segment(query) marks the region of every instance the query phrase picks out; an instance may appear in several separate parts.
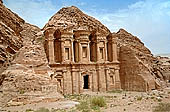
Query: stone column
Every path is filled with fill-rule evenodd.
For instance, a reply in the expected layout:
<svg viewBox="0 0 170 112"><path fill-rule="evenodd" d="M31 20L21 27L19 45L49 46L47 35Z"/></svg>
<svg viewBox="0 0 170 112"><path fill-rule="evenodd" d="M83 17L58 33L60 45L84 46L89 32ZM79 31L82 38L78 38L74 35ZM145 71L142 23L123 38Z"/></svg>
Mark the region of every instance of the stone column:
<svg viewBox="0 0 170 112"><path fill-rule="evenodd" d="M92 84L93 84L92 79L92 74L90 72L89 77L89 88L92 92L93 89Z"/></svg>
<svg viewBox="0 0 170 112"><path fill-rule="evenodd" d="M119 69L116 69L115 72L115 89L121 89L121 86L119 73Z"/></svg>
<svg viewBox="0 0 170 112"><path fill-rule="evenodd" d="M73 94L78 94L79 92L79 76L78 78L79 72L75 71L72 71L72 79L73 83L72 81L73 85L72 83L73 87Z"/></svg>
<svg viewBox="0 0 170 112"><path fill-rule="evenodd" d="M80 75L79 79L80 83L79 81L80 87L79 85L80 89L79 87L80 94L81 93L84 91L83 88L84 83L83 78L81 71L79 71L79 77Z"/></svg>
<svg viewBox="0 0 170 112"><path fill-rule="evenodd" d="M82 47L80 41L79 44L79 62L82 62Z"/></svg>
<svg viewBox="0 0 170 112"><path fill-rule="evenodd" d="M79 54L78 53L79 49L79 45L77 41L75 44L75 56L74 61L77 62L79 61Z"/></svg>
<svg viewBox="0 0 170 112"><path fill-rule="evenodd" d="M97 87L98 91L100 91L101 85L100 76L100 72L98 67L96 73L97 71L97 85L98 89Z"/></svg>
<svg viewBox="0 0 170 112"><path fill-rule="evenodd" d="M93 91L96 92L98 91L98 74L97 70L94 70L93 77L92 81L93 79Z"/></svg>
<svg viewBox="0 0 170 112"><path fill-rule="evenodd" d="M70 71L64 71L63 77L64 81L64 93L67 94L72 94L72 76Z"/></svg>
<svg viewBox="0 0 170 112"><path fill-rule="evenodd" d="M110 78L108 71L110 69L106 68L105 70L106 82L106 91L108 91L109 90Z"/></svg>
<svg viewBox="0 0 170 112"><path fill-rule="evenodd" d="M64 40L61 40L61 62L64 62L65 60L65 54L64 51L65 53L64 44Z"/></svg>
<svg viewBox="0 0 170 112"><path fill-rule="evenodd" d="M80 71L76 71L78 72L78 91L80 95L81 91L81 83L82 85L81 80L81 72Z"/></svg>
<svg viewBox="0 0 170 112"><path fill-rule="evenodd" d="M102 92L106 91L106 77L105 70L104 69L100 67L99 70L99 91Z"/></svg>
<svg viewBox="0 0 170 112"><path fill-rule="evenodd" d="M106 58L108 58L107 53L107 42L105 40L104 44L105 48L105 61L109 60Z"/></svg>
<svg viewBox="0 0 170 112"><path fill-rule="evenodd" d="M67 72L65 71L63 71L63 92L65 95L67 88L66 90L67 86L65 80L67 80L66 77L65 73Z"/></svg>
<svg viewBox="0 0 170 112"><path fill-rule="evenodd" d="M98 46L99 42L97 42L96 45L97 53L96 51L97 63L100 59L100 56L99 45Z"/></svg>
<svg viewBox="0 0 170 112"><path fill-rule="evenodd" d="M117 46L115 42L113 42L112 45L112 58L113 60L111 61L116 62L118 61L117 58Z"/></svg>
<svg viewBox="0 0 170 112"><path fill-rule="evenodd" d="M54 64L55 62L54 49L54 40L52 36L50 34L50 39L48 40L49 52L49 62L50 64Z"/></svg>
<svg viewBox="0 0 170 112"><path fill-rule="evenodd" d="M74 62L74 51L73 44L73 40L71 40L71 45L70 43L71 47L71 61Z"/></svg>
<svg viewBox="0 0 170 112"><path fill-rule="evenodd" d="M87 50L87 57L89 63L90 61L90 48L89 43L88 41Z"/></svg>

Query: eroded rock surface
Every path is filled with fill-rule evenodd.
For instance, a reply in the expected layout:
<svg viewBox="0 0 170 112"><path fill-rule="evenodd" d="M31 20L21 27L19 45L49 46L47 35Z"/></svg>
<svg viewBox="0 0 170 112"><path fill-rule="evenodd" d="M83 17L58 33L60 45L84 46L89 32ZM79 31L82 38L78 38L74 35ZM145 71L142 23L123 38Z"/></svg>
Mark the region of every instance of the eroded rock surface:
<svg viewBox="0 0 170 112"><path fill-rule="evenodd" d="M22 94L26 92L31 92L31 91L35 92L38 91L42 92L42 87L43 89L44 87L43 92L49 92L51 91L58 92L53 89L56 89L56 86L53 86L53 82L52 82L50 77L51 71L48 65L48 64L43 45L44 39L43 33L41 31L39 27L24 22L24 20L19 17L11 11L8 9L2 4L0 4L0 68L1 72L0 75L0 97L0 106L6 106L9 101L13 101L14 98L16 98ZM27 100L28 99L32 96L28 96ZM60 95L59 98L61 98Z"/></svg>
<svg viewBox="0 0 170 112"><path fill-rule="evenodd" d="M100 22L94 18L87 15L82 12L81 10L74 6L69 7L63 8L57 12L54 16L52 16L48 23L45 25L44 30L50 27L56 28L57 29L70 30L74 30L81 29L89 31L96 31L96 29L99 33L103 34L107 34L106 35L110 33L109 29L106 27Z"/></svg>
<svg viewBox="0 0 170 112"><path fill-rule="evenodd" d="M156 63L158 61L157 58L153 57L153 56L150 50L144 46L144 42L143 44L140 39L135 36L134 36L123 29L121 29L116 33L111 34L114 36L117 41L119 47L118 49L119 53L120 67L120 74L122 81L122 87L127 90L137 90L143 87L145 87L146 88L142 90L155 89L157 89L163 87L161 86L166 86L164 82L163 73L160 66ZM143 84L144 85L137 86L138 84L142 84L142 82L140 81L136 81L140 79L139 76L144 81Z"/></svg>
<svg viewBox="0 0 170 112"><path fill-rule="evenodd" d="M168 82L170 82L170 58L169 57L165 57L157 56L159 57L155 57L157 58L157 62L156 62L159 67L163 73L163 75L164 79Z"/></svg>
<svg viewBox="0 0 170 112"><path fill-rule="evenodd" d="M21 34L20 34L23 29L22 26L25 23L23 19L22 19L16 14L10 11L10 9L6 8L2 3L2 1L0 1L0 73L1 73L9 66L11 62L14 58L14 56L22 46L22 39Z"/></svg>

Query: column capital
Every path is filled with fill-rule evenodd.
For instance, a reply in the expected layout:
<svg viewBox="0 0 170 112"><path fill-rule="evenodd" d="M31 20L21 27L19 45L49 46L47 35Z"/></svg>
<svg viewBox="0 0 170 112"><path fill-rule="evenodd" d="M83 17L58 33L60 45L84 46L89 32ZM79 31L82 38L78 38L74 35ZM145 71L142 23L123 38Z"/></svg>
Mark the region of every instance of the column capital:
<svg viewBox="0 0 170 112"><path fill-rule="evenodd" d="M73 40L79 43L81 41L77 39Z"/></svg>
<svg viewBox="0 0 170 112"><path fill-rule="evenodd" d="M87 44L87 45L91 42L87 42L81 41L78 43L83 44Z"/></svg>
<svg viewBox="0 0 170 112"><path fill-rule="evenodd" d="M54 41L56 39L54 38L49 38L46 40L50 41Z"/></svg>
<svg viewBox="0 0 170 112"><path fill-rule="evenodd" d="M65 39L59 39L60 42L65 42Z"/></svg>
<svg viewBox="0 0 170 112"><path fill-rule="evenodd" d="M66 73L68 71L66 70L62 70L63 73Z"/></svg>
<svg viewBox="0 0 170 112"><path fill-rule="evenodd" d="M117 44L117 42L116 41L112 41L112 44Z"/></svg>
<svg viewBox="0 0 170 112"><path fill-rule="evenodd" d="M100 43L100 40L96 40L95 44L96 42L96 44Z"/></svg>
<svg viewBox="0 0 170 112"><path fill-rule="evenodd" d="M108 41L109 40L105 40L104 43L107 43Z"/></svg>
<svg viewBox="0 0 170 112"><path fill-rule="evenodd" d="M70 39L71 43L72 42L76 41L74 39Z"/></svg>

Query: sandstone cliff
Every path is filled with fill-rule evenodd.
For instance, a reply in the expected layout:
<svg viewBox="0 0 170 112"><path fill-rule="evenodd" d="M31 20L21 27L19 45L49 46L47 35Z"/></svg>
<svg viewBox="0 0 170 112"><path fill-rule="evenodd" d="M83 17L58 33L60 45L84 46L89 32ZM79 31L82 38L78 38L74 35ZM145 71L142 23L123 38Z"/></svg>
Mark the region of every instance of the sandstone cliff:
<svg viewBox="0 0 170 112"><path fill-rule="evenodd" d="M4 1L0 0L0 4L4 3L2 2Z"/></svg>
<svg viewBox="0 0 170 112"><path fill-rule="evenodd" d="M156 59L157 57L157 62L156 62L159 67L163 73L163 76L166 81L170 82L170 58L169 57L165 57L157 56Z"/></svg>
<svg viewBox="0 0 170 112"><path fill-rule="evenodd" d="M52 83L50 77L50 69L48 66L48 64L43 45L44 38L43 34L40 29L36 26L26 23L17 15L8 9L0 2L0 92L0 106L5 105L10 101L11 102L18 97L23 93L33 91L42 91L42 87L45 86L52 85ZM25 101L29 100L30 96L26 97L24 101Z"/></svg>
<svg viewBox="0 0 170 112"><path fill-rule="evenodd" d="M134 36L123 29L121 29L116 33L111 34L116 38L118 46L120 66L120 75L122 83L122 88L126 89L127 90L137 90L141 91L143 88L141 87L148 87L144 89L146 90L156 89L165 85L164 81L163 72L161 68L156 62L158 61L157 58L153 57L153 56L148 48L147 49L138 37ZM143 83L140 81L136 81L140 79L139 77L140 77L144 80Z"/></svg>
<svg viewBox="0 0 170 112"><path fill-rule="evenodd" d="M3 70L9 66L11 61L12 61L14 56L22 46L22 38L20 32L23 30L22 25L25 23L23 19L22 19L16 14L12 12L3 5L1 0L0 5L0 72L1 74Z"/></svg>

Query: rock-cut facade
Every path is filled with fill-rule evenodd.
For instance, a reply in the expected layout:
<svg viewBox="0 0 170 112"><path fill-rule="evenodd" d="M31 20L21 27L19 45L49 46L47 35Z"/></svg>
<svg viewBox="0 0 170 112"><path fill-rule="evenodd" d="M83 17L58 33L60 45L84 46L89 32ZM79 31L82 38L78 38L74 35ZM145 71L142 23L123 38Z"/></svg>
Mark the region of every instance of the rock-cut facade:
<svg viewBox="0 0 170 112"><path fill-rule="evenodd" d="M59 92L65 94L76 94L81 93L87 90L91 91L98 92L117 90L123 89L124 90L143 91L147 91L161 87L160 79L154 74L153 70L152 63L151 64L153 58L151 53L137 37L135 37L124 30L120 30L118 33L113 33L99 21L94 18L89 16L85 14L75 6L63 8L50 18L49 22L45 25L43 29L45 38L44 46L49 65L53 73L50 74L51 79L55 80L55 84Z"/></svg>
<svg viewBox="0 0 170 112"><path fill-rule="evenodd" d="M120 67L119 66L119 62L117 59L117 47L116 43L114 39L111 35L105 35L105 36L97 32L93 33L89 31L85 30L78 30L66 31L56 30L52 28L48 28L50 29L45 30L44 35L45 33L45 49L48 61L51 68L53 68L54 74L50 77L52 78L56 78L57 82L58 91L65 94L76 94L81 93L87 90L98 92L96 91L110 91L114 89L121 89L121 85L120 81L119 72Z"/></svg>

